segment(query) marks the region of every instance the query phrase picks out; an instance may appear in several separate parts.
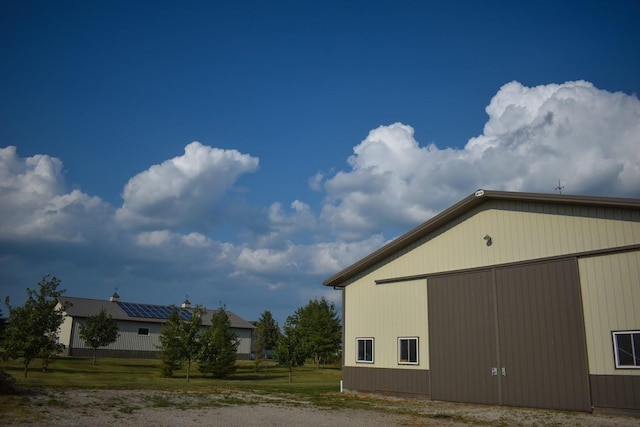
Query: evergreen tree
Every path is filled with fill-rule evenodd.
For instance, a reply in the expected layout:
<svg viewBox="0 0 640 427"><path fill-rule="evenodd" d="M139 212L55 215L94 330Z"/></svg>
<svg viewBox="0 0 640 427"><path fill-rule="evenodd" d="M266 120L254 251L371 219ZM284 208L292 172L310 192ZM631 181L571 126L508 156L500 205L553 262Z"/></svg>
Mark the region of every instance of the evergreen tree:
<svg viewBox="0 0 640 427"><path fill-rule="evenodd" d="M234 373L238 367L236 364L237 350L239 343L237 336L232 332L230 319L222 306L212 314L211 327L206 330L201 338L201 347L199 357L199 370L205 374L210 374L215 378L222 379Z"/></svg>
<svg viewBox="0 0 640 427"><path fill-rule="evenodd" d="M85 325L80 325L80 336L93 350L93 366L96 362L96 358L97 348L106 346L116 341L118 337L118 332L119 328L117 322L113 319L111 315L107 315L105 309L101 307L101 311L96 315L88 317Z"/></svg>
<svg viewBox="0 0 640 427"><path fill-rule="evenodd" d="M192 310L189 320L183 320L178 309L175 306L166 324L160 335L161 346L162 350L161 359L163 363L163 375L171 377L174 371L181 368L183 362L187 363L187 371L186 378L188 383L190 380L190 369L192 364L196 359L199 353L201 344L200 339L202 319L206 311L203 307L198 305Z"/></svg>
<svg viewBox="0 0 640 427"><path fill-rule="evenodd" d="M161 353L160 354L162 375L166 377L172 377L174 372L182 367L182 359L179 346L180 340L180 325L181 319L177 309L174 308L160 334L159 337Z"/></svg>
<svg viewBox="0 0 640 427"><path fill-rule="evenodd" d="M313 358L317 367L321 361L325 362L330 359L334 359L339 352L341 347L342 337L341 323L335 308L335 304L329 302L324 298L312 300L304 307L297 310L295 315L292 319L296 321L296 326L301 335L310 354Z"/></svg>
<svg viewBox="0 0 640 427"><path fill-rule="evenodd" d="M12 307L7 297L5 303L9 310L9 318L8 325L5 331L5 339L3 344L5 352L3 357L7 359L24 358L24 375L26 379L30 363L37 358L42 358L44 371L54 356L64 350L64 345L58 342L58 331L64 319L64 312L68 306L59 303L58 298L66 291L57 289L61 281L57 278L46 275L40 280L38 291L27 288L27 300L23 306Z"/></svg>

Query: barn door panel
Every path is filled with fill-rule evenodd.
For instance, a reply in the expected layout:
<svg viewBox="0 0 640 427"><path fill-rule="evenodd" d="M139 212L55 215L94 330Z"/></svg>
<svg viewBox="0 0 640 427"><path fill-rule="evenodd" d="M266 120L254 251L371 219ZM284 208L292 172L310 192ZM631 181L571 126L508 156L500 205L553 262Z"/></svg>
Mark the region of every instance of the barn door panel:
<svg viewBox="0 0 640 427"><path fill-rule="evenodd" d="M428 313L430 346L430 371L431 399L440 400L495 404L499 403L497 382L498 376L492 374L491 368L496 366L496 335L494 310L490 309L494 304L493 272L487 271L459 275L428 278L428 294L429 308Z"/></svg>
<svg viewBox="0 0 640 427"><path fill-rule="evenodd" d="M578 272L575 260L565 260L540 264L496 269L496 280L500 352L501 365L505 367L505 376L501 378L503 404L508 405L590 411L585 335L583 323Z"/></svg>

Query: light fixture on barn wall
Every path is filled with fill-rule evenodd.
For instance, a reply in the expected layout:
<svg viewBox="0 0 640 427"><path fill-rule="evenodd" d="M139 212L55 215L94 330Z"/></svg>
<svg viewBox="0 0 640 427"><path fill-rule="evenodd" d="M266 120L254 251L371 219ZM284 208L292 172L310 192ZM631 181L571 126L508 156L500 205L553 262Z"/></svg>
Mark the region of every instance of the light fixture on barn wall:
<svg viewBox="0 0 640 427"><path fill-rule="evenodd" d="M489 246L493 245L492 244L492 237L490 235L486 234L483 239L486 241L486 245Z"/></svg>

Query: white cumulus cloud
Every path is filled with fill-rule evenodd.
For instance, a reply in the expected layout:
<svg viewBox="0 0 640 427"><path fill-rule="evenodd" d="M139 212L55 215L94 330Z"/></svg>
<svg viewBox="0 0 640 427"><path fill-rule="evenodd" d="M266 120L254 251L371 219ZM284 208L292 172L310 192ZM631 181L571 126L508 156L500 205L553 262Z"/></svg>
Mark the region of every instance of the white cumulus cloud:
<svg viewBox="0 0 640 427"><path fill-rule="evenodd" d="M10 146L5 148L0 148L0 239L25 239L79 243L87 241L88 236L97 233L95 223L99 223L103 231L108 225L112 209L99 198L90 196L78 190L68 192L65 178L62 172L62 163L60 159L46 155L37 155L21 159L15 146Z"/></svg>
<svg viewBox="0 0 640 427"><path fill-rule="evenodd" d="M413 127L400 123L375 128L354 150L354 154L347 160L351 170L339 172L323 182L327 200L322 209L321 218L341 239L358 240L391 226L407 228L425 220L480 188L516 191L553 192L559 178L567 193L636 197L640 195L640 104L638 97L597 89L589 82L577 81L528 88L517 82L508 83L499 90L486 109L489 118L481 135L470 139L463 148L440 148L433 144L423 146L415 140Z"/></svg>
<svg viewBox="0 0 640 427"><path fill-rule="evenodd" d="M150 227L176 227L189 226L200 227L204 224L210 223L215 212L216 205L242 174L253 172L258 168L259 159L235 150L226 150L205 146L196 141L185 146L184 154L154 166L130 179L123 191L123 205L116 213L116 218L124 225Z"/></svg>

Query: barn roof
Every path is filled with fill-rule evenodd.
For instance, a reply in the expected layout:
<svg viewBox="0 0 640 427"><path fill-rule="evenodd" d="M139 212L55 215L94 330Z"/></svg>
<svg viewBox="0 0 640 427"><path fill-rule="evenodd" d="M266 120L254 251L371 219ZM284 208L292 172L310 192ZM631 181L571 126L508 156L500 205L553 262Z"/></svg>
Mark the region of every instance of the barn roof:
<svg viewBox="0 0 640 427"><path fill-rule="evenodd" d="M558 194L532 193L483 190L481 189L411 230L383 246L379 249L325 280L322 285L336 287L344 287L348 281L388 257L405 248L439 228L474 208L490 200L544 203L592 207L629 208L640 209L640 199L635 199L611 197L582 196Z"/></svg>
<svg viewBox="0 0 640 427"><path fill-rule="evenodd" d="M67 314L72 317L85 318L98 314L102 308L103 309L116 320L140 322L153 323L166 323L168 315L174 307L178 309L183 318L189 318L192 311L190 308L184 308L168 305L161 305L134 303L126 302L72 297L62 296L57 299L62 304L68 303ZM232 328L243 329L253 329L256 327L231 311L225 310L230 320ZM211 326L211 316L215 310L208 309L203 318L203 325L207 326ZM130 310L132 306L137 310Z"/></svg>

